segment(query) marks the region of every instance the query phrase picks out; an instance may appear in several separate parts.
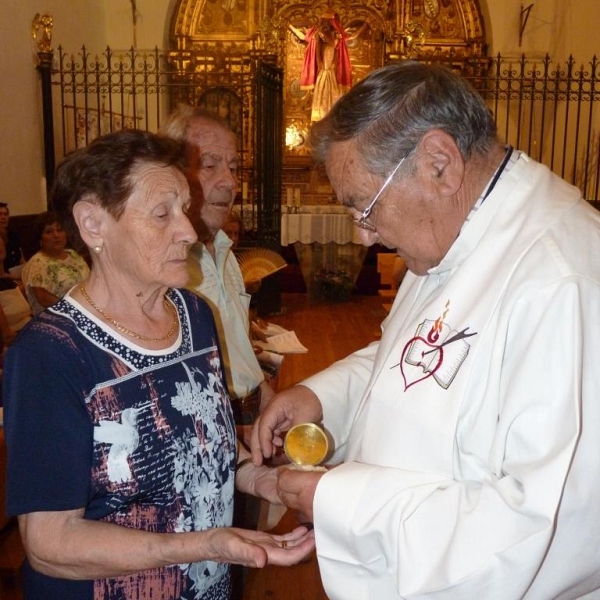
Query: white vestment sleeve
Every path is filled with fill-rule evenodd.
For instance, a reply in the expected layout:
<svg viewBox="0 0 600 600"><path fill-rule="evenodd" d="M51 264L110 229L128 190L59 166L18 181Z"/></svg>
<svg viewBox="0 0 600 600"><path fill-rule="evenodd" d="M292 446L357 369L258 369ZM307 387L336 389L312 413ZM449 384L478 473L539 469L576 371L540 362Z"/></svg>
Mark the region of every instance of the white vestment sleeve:
<svg viewBox="0 0 600 600"><path fill-rule="evenodd" d="M470 481L353 462L334 468L319 481L314 503L317 550L325 589L332 600L416 599L439 600L510 600L525 597L538 600L576 597L565 592L569 587L570 567L557 561L555 573L544 578L546 588L528 591L548 556L581 556L584 563L576 568L589 573L598 570L591 557L597 557L600 511L592 507L600 504L596 495L600 482L598 403L600 396L600 378L585 357L596 355L588 349L597 342L600 329L600 294L597 283L575 276L560 279L520 298L510 312L506 329L496 343L504 347L498 390L492 390L484 402L497 404L498 424L481 470L487 473L480 481ZM334 370L329 395L341 381L347 383L340 391L353 398L350 375L343 376ZM338 368L356 369L361 387L368 380L366 364L342 362ZM455 452L460 455L462 431L459 417ZM597 427L581 428L582 413L589 409L584 422ZM320 380L314 389L326 390ZM349 409L341 397L341 410ZM585 511L575 506L584 502ZM560 521L559 535L554 531Z"/></svg>
<svg viewBox="0 0 600 600"><path fill-rule="evenodd" d="M329 462L336 463L343 459L346 442L356 408L363 396L373 372L374 362L378 347L378 342L374 342L368 346L335 363L323 371L303 381L302 384L312 390L319 398L328 399L323 403L323 424L334 439L335 452Z"/></svg>

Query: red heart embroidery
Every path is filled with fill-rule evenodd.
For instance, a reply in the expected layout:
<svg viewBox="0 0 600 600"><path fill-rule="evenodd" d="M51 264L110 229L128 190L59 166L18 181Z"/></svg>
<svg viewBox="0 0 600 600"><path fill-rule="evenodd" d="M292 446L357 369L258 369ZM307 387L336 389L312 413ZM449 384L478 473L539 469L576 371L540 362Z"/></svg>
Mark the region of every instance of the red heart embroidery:
<svg viewBox="0 0 600 600"><path fill-rule="evenodd" d="M400 362L400 369L405 385L405 391L415 384L425 380L433 375L440 367L443 361L443 353L444 351L441 345L432 344L422 337L420 336L415 336L406 343L403 349ZM423 376L409 383L404 370L404 360L408 352L411 345L419 340L428 347L438 350L438 358L434 368ZM422 352L420 357L424 357L424 352Z"/></svg>

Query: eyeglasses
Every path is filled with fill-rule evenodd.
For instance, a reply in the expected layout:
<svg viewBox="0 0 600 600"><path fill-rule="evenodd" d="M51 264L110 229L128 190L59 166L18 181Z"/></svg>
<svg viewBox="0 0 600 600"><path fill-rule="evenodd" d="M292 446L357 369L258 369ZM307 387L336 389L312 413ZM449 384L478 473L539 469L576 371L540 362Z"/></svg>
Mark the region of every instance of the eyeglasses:
<svg viewBox="0 0 600 600"><path fill-rule="evenodd" d="M372 200L364 210L359 218L353 218L353 223L358 227L372 232L376 232L377 228L367 221L375 205L392 180L394 176L406 158L405 154L388 177Z"/></svg>

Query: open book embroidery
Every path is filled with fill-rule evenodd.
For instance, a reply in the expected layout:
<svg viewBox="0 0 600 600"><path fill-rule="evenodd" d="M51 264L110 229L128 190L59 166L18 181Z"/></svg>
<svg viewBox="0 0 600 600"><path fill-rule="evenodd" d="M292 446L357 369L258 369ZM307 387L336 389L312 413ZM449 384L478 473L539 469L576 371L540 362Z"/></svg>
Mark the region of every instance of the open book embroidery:
<svg viewBox="0 0 600 600"><path fill-rule="evenodd" d="M413 385L432 376L442 388L447 389L451 384L468 354L470 346L464 339L477 334L474 332L467 332L468 328L458 332L439 319L435 321L426 319L417 327L414 337L409 340L403 350L400 366L406 390ZM419 371L410 368L411 366L419 369Z"/></svg>

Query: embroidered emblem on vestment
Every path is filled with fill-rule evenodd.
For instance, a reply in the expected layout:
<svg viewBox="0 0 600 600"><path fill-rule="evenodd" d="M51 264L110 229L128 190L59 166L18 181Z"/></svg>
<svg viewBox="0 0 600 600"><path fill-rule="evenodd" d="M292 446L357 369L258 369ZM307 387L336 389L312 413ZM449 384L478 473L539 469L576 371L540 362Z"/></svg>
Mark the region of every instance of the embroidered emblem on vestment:
<svg viewBox="0 0 600 600"><path fill-rule="evenodd" d="M448 301L441 316L434 320L425 319L417 326L414 336L407 341L403 348L399 364L391 368L399 366L404 383L404 392L412 386L432 377L443 389L448 389L468 355L470 344L466 342L466 338L476 335L478 332L469 332L467 327L459 331L453 329L445 320L448 314L450 301Z"/></svg>

